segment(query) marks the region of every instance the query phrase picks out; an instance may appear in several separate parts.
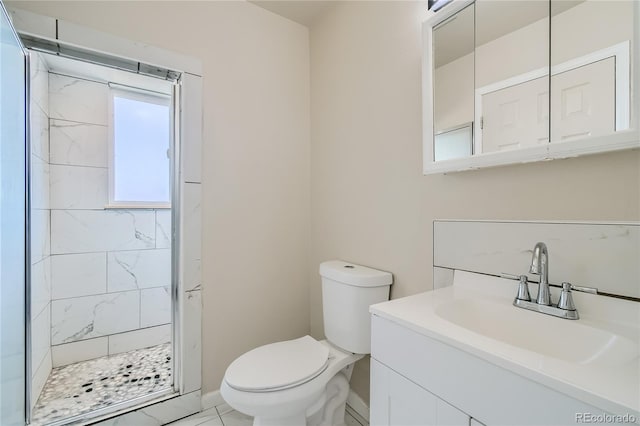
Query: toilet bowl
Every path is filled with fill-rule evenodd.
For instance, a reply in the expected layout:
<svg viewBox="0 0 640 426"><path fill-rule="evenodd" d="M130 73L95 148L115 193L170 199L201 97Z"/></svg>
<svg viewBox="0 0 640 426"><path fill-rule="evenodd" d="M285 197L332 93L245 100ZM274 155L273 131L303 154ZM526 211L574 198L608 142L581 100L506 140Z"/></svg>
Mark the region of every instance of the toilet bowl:
<svg viewBox="0 0 640 426"><path fill-rule="evenodd" d="M254 417L254 425L338 425L344 422L344 407L349 389L348 383L354 363L365 355L346 352L332 345L326 340L318 341L308 336L302 338L263 346L246 353L229 366L220 390L225 401L236 410ZM326 392L329 387L335 388L333 392ZM261 371L268 374L252 374Z"/></svg>
<svg viewBox="0 0 640 426"><path fill-rule="evenodd" d="M370 352L370 319L368 309L371 304L388 300L392 277L390 273L340 261L327 261L320 265L323 296L323 318L327 340L320 341L308 336L261 346L242 355L230 364L226 371L220 389L222 397L235 410L254 417L254 426L332 426L344 424L345 405L349 390L349 383L354 363Z"/></svg>

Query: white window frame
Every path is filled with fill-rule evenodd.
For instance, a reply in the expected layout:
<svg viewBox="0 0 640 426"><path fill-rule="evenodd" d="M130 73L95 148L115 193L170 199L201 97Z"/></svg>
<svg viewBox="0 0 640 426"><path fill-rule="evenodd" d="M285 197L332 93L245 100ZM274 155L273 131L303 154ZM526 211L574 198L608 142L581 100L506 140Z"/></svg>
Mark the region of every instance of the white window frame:
<svg viewBox="0 0 640 426"><path fill-rule="evenodd" d="M109 100L109 117L108 130L109 134L108 153L109 197L106 209L171 209L171 201L167 202L131 201L118 201L114 199L115 189L115 173L114 169L115 161L115 134L114 127L115 119L114 98L117 97L160 105L167 106L171 113L171 96L134 88L125 90L120 88L110 87ZM169 152L171 152L171 145L173 144L172 131L173 124L170 125L170 141ZM171 188L171 175L166 185Z"/></svg>

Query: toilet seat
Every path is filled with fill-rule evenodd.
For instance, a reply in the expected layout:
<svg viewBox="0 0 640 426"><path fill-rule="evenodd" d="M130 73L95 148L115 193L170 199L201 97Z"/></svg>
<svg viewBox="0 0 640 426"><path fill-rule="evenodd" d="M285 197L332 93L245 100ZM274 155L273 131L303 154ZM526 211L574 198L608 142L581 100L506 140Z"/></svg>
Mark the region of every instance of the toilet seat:
<svg viewBox="0 0 640 426"><path fill-rule="evenodd" d="M270 392L282 390L298 386L313 379L322 373L329 364L329 348L308 335L301 338L265 345L252 350L237 358L228 368L225 374L225 381L232 389L248 392Z"/></svg>
<svg viewBox="0 0 640 426"><path fill-rule="evenodd" d="M329 351L327 366L318 374L309 378L305 382L279 389L271 389L267 391L250 391L240 390L232 387L227 380L228 369L221 384L220 391L223 398L232 408L260 420L258 424L265 424L266 419L276 419L275 423L269 424L281 426L288 423L281 420L286 417L297 415L305 416L308 409L321 400L328 384L334 376L348 366L361 359L364 355L351 353L334 346L327 341L317 341ZM285 362L291 358L291 354L287 354L284 358ZM292 423L298 425L305 423L299 421Z"/></svg>

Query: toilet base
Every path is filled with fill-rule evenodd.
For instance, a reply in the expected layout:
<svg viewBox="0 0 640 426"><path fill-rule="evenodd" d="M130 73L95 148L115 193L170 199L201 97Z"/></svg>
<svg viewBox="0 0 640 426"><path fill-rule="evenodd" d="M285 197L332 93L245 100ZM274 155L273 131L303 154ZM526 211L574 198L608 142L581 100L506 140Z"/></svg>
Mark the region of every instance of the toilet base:
<svg viewBox="0 0 640 426"><path fill-rule="evenodd" d="M323 405L321 410L319 410L322 415L318 417L319 422L315 423L312 417L308 418L307 425L320 426L326 426L343 425L345 416L346 402L349 392L349 379L341 372L335 375L329 382L326 387L325 393L326 397L326 401Z"/></svg>
<svg viewBox="0 0 640 426"><path fill-rule="evenodd" d="M349 393L349 380L341 371L332 378L326 386L325 392L319 400L304 414L285 417L254 417L253 426L341 426L345 424L346 401Z"/></svg>

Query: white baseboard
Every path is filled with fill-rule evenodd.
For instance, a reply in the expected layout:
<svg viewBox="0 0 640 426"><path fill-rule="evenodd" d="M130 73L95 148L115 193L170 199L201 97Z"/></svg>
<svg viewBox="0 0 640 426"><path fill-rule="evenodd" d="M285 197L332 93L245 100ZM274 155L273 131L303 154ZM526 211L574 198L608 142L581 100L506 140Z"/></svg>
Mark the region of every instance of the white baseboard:
<svg viewBox="0 0 640 426"><path fill-rule="evenodd" d="M203 411L214 408L225 403L221 395L219 389L214 391L208 392L202 395L201 405Z"/></svg>
<svg viewBox="0 0 640 426"><path fill-rule="evenodd" d="M350 389L347 399L346 403L354 412L360 416L369 423L369 407L365 401L361 397L351 390Z"/></svg>

